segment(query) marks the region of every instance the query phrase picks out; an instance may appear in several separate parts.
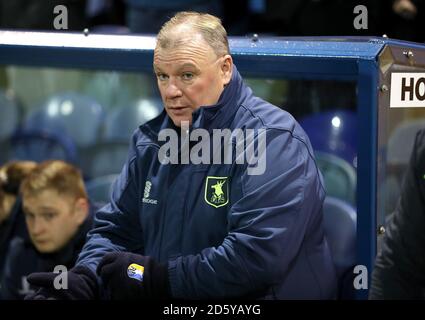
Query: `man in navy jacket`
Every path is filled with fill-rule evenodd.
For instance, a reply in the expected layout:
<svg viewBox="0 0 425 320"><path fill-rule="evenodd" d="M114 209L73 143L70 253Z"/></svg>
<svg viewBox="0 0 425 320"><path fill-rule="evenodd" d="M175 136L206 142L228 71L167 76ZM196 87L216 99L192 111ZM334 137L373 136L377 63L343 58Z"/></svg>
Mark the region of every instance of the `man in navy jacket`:
<svg viewBox="0 0 425 320"><path fill-rule="evenodd" d="M51 297L69 299L98 298L101 293L113 299L168 298L196 299L245 297L267 299L328 299L336 296L336 278L334 268L323 230L322 204L325 194L308 138L294 118L286 112L254 96L250 88L245 85L230 56L226 32L218 19L210 15L184 12L176 15L165 24L158 35L154 58L154 68L165 109L161 115L137 129L132 137L128 160L114 184L109 204L96 213L94 229L90 233L77 263L77 270L70 270L68 290L55 290L52 285L54 274L34 274L27 280L42 287L33 298L40 299ZM228 136L223 138L218 135L227 130ZM252 152L257 145L258 152Z"/></svg>
<svg viewBox="0 0 425 320"><path fill-rule="evenodd" d="M425 204L424 200L425 192L425 129L417 132L410 157L409 165L405 174L403 185L397 206L388 221L382 244L381 250L376 257L369 294L369 298L381 300L425 299L425 236L424 232L425 226Z"/></svg>

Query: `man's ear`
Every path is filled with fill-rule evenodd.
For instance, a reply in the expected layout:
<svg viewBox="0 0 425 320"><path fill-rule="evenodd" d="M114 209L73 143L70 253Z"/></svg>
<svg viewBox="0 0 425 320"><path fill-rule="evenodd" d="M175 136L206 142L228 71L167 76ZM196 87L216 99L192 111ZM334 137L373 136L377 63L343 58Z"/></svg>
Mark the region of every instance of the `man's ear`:
<svg viewBox="0 0 425 320"><path fill-rule="evenodd" d="M84 222L87 217L89 213L89 204L87 199L85 198L79 198L76 200L75 207L75 213L74 211L76 222L80 225Z"/></svg>
<svg viewBox="0 0 425 320"><path fill-rule="evenodd" d="M223 57L223 61L221 65L221 69L223 77L223 84L226 85L229 83L232 77L233 66L233 62L232 57L228 54Z"/></svg>

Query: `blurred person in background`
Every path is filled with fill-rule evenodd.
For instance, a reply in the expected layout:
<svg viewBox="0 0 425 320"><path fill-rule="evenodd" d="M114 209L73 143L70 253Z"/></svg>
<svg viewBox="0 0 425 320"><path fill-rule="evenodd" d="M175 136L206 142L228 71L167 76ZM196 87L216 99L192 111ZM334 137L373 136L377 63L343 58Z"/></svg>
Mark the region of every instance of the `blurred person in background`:
<svg viewBox="0 0 425 320"><path fill-rule="evenodd" d="M384 7L383 5L383 16L382 21L384 33L388 35L388 37L404 40L419 42L425 41L425 15L424 11L425 5L425 0L394 0L386 2Z"/></svg>
<svg viewBox="0 0 425 320"><path fill-rule="evenodd" d="M22 183L21 189L22 199L22 206L29 235L29 239L16 238L12 240L6 260L0 295L1 299L21 299L32 291L25 277L32 272L45 271L53 271L56 266L61 265L69 268L73 267L85 242L86 235L92 224L92 217L91 208L80 171L75 167L62 161L50 160L39 164Z"/></svg>
<svg viewBox="0 0 425 320"><path fill-rule="evenodd" d="M389 218L380 251L377 256L372 274L371 287L369 293L369 298L374 300L403 299L425 299L425 182L425 130L420 130L416 136L413 149L410 158L409 166L405 175L401 193L396 209Z"/></svg>
<svg viewBox="0 0 425 320"><path fill-rule="evenodd" d="M0 168L0 279L2 278L3 270L8 248L12 238L17 237L24 238L28 236L23 213L21 211L21 198L19 194L19 189L22 181L35 167L37 163L30 161L14 161L6 164Z"/></svg>

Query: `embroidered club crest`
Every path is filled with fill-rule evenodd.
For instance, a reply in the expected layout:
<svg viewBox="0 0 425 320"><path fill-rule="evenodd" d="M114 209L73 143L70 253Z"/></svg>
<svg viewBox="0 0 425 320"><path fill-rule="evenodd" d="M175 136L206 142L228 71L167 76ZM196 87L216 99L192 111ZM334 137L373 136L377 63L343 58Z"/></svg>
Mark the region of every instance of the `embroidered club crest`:
<svg viewBox="0 0 425 320"><path fill-rule="evenodd" d="M222 207L228 203L228 177L220 177L208 176L206 180L205 187L205 201L210 205L216 208Z"/></svg>

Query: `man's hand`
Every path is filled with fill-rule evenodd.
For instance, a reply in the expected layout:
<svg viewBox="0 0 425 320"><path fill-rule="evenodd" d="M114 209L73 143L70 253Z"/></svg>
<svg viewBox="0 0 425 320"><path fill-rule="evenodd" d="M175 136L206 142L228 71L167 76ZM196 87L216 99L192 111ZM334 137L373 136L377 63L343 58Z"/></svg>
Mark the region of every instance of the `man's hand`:
<svg viewBox="0 0 425 320"><path fill-rule="evenodd" d="M169 294L168 271L167 266L159 264L149 257L125 252L113 252L105 255L98 266L97 271L102 280L103 284L109 292L111 298L119 300L146 299L154 299L169 298Z"/></svg>
<svg viewBox="0 0 425 320"><path fill-rule="evenodd" d="M73 267L67 274L68 278L68 289L56 289L54 286L54 279L59 275L51 272L34 273L29 275L27 279L30 284L39 288L35 293L30 294L25 297L25 300L90 300L98 298L98 288L96 276L94 273L87 268L82 266Z"/></svg>

